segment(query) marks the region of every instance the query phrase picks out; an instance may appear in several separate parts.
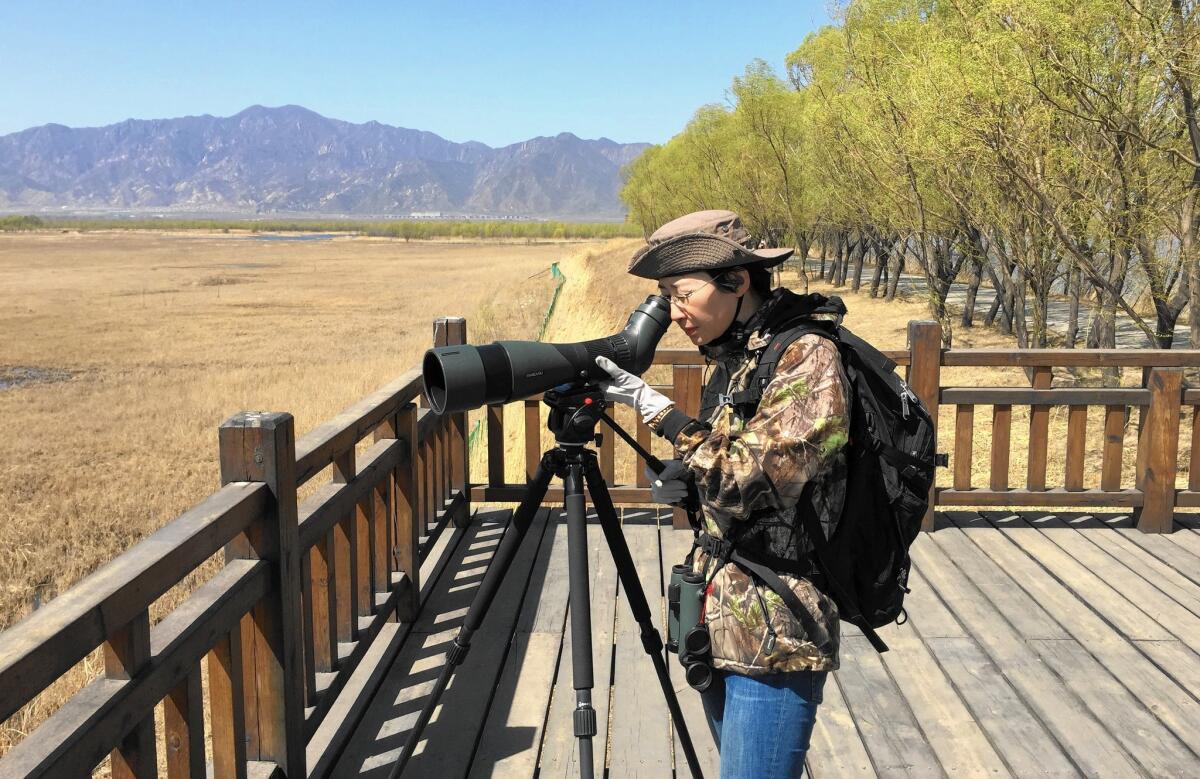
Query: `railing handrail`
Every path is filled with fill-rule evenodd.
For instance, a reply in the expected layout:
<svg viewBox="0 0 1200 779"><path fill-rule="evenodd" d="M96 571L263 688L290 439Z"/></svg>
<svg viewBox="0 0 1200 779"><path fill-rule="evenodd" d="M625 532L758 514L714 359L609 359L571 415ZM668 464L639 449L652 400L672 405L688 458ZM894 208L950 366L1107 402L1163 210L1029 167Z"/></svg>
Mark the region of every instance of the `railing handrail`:
<svg viewBox="0 0 1200 779"><path fill-rule="evenodd" d="M238 620L271 589L270 564L260 560L237 560L231 562L193 593L182 605L149 631L149 654L135 679L98 678L64 704L42 728L13 748L0 763L6 776L57 776L78 774L82 767L98 764L123 736L128 724L146 719L143 713L169 694L179 681L179 669L193 667L209 652L209 636L237 630Z"/></svg>
<svg viewBox="0 0 1200 779"><path fill-rule="evenodd" d="M941 366L949 367L1200 367L1200 349L1061 349L1008 349L948 348L942 350Z"/></svg>
<svg viewBox="0 0 1200 779"><path fill-rule="evenodd" d="M0 634L0 721L8 717L121 628L263 514L269 501L265 484L240 482L227 484L175 519Z"/></svg>
<svg viewBox="0 0 1200 779"><path fill-rule="evenodd" d="M941 365L945 367L1200 367L1200 349L1136 349L1064 348L1024 349L970 348L947 347L941 350ZM653 365L703 365L706 359L696 349L658 349L653 360ZM909 350L883 349L882 353L901 367L909 365L910 354Z"/></svg>
<svg viewBox="0 0 1200 779"><path fill-rule="evenodd" d="M957 427L970 427L976 405L994 407L997 430L990 483L986 488L970 484L970 447L956 440L954 486L931 488L928 526L932 526L932 511L940 498L947 505L998 505L1010 498L1013 505L1137 507L1142 530L1170 528L1175 505L1200 505L1200 469L1194 469L1187 490L1174 487L1174 466L1165 459L1168 451L1174 459L1178 441L1177 410L1181 404L1195 407L1200 420L1200 387L1188 387L1170 373L1200 366L1200 349L987 349L943 347L937 322L909 322L907 350L881 350L906 373L907 382L930 409L936 426L940 402L957 406ZM659 349L653 363L674 368L670 380L655 379L654 387L691 414L697 414L705 357L693 349ZM518 483L504 483L501 457L505 416L494 406L487 415L489 458L488 480L471 487L475 500L518 501L524 487ZM1049 409L1054 406L1069 407L1069 475L1062 489L1045 487L1046 439ZM1051 387L1051 367L1059 367L1142 368L1142 387ZM1023 490L1008 486L1006 475L1012 406L1029 406L1032 422L1029 479ZM1104 475L1101 489L1083 489L1084 410L1091 405L1105 407ZM1120 485L1120 451L1123 443L1114 431L1116 409L1124 412L1132 406L1139 411L1139 431L1142 417L1153 420L1138 442L1138 483L1130 488ZM1032 387L955 386L945 380L941 369L963 367L1027 368L1032 379ZM600 448L601 466L616 500L642 503L652 499L640 456L634 470L634 483L618 483L614 477L612 442L606 438ZM535 398L525 398L526 471L535 466L539 452L539 407ZM652 439L647 428L635 418L638 440L647 447ZM1200 422L1194 422L1193 454L1200 460ZM1142 487L1147 473L1152 472L1152 496ZM687 519L677 512L676 525L682 527ZM551 487L552 499L559 494Z"/></svg>

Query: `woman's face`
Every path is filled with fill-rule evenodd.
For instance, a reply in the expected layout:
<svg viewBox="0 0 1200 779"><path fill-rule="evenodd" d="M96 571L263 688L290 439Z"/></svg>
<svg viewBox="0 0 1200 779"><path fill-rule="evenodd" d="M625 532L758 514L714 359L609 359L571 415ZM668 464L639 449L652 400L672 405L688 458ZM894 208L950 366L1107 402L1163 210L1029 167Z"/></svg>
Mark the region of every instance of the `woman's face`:
<svg viewBox="0 0 1200 779"><path fill-rule="evenodd" d="M694 345L698 346L708 343L721 335L733 321L739 297L745 294L749 286L748 275L743 269L738 290L731 293L717 287L708 273L698 272L658 279L659 292L670 300L671 320L681 328Z"/></svg>

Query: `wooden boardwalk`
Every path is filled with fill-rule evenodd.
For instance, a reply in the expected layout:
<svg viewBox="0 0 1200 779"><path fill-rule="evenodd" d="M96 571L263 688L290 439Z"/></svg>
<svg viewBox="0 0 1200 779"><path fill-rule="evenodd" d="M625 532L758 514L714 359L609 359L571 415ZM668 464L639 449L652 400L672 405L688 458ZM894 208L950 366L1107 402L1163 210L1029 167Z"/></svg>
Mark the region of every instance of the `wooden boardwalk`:
<svg viewBox="0 0 1200 779"><path fill-rule="evenodd" d="M878 656L855 630L843 638L842 666L827 685L808 761L811 776L1029 776L1200 776L1200 525L1190 516L1174 535L1152 535L1131 530L1128 518L962 511L938 513L938 529L917 539L908 623L882 631L893 651ZM570 716L573 705L567 601L566 525L559 510L540 512L461 670L445 695L407 776L578 776ZM470 527L449 530L440 542L454 546L448 564L426 577L423 614L409 632L333 772L334 777L385 777L424 700L508 521L509 512L480 510ZM687 777L686 765L673 745L666 708L622 596L598 525L589 528L596 707L601 725L595 746L597 777ZM624 525L647 594L664 609L664 572L687 551L689 533L670 530L670 516L625 508ZM672 662L672 674L708 777L718 776L717 757L698 700Z"/></svg>

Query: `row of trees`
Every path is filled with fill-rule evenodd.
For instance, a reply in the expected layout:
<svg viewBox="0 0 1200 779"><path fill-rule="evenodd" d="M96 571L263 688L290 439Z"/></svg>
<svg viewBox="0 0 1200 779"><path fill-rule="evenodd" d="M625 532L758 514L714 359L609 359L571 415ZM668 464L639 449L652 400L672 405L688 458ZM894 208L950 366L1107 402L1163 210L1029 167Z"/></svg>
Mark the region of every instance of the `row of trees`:
<svg viewBox="0 0 1200 779"><path fill-rule="evenodd" d="M401 219L380 221L342 220L181 219L161 219L155 218L121 219L54 218L43 220L35 216L12 216L0 218L0 230L29 230L45 228L81 230L165 230L246 231L254 233L281 232L320 233L347 233L412 240L440 238L563 239L601 239L638 236L638 230L628 223L612 222L576 222L488 219L469 220Z"/></svg>
<svg viewBox="0 0 1200 779"><path fill-rule="evenodd" d="M5 232L28 231L40 229L44 226L44 221L35 216L29 215L10 215L0 217L0 232Z"/></svg>
<svg viewBox="0 0 1200 779"><path fill-rule="evenodd" d="M1129 317L1156 345L1169 348L1180 313L1200 300L1197 198L1200 194L1200 137L1195 96L1200 84L1200 14L1193 0L852 0L840 10L839 24L814 32L788 57L786 79L758 61L733 82L728 106L704 106L671 142L651 148L627 168L622 193L634 222L647 232L682 212L723 206L739 211L751 230L774 243L794 244L804 257L815 243L822 250L822 273L858 287L865 265L874 265L871 294L891 294L904 267L925 276L931 310L950 339L953 327L945 301L952 281L967 281L970 293L959 324L971 326L975 292L985 283L998 291L994 311L1023 347L1047 345L1047 304L1052 293L1070 296L1072 314L1066 341L1074 346L1081 304L1090 308L1089 346L1112 347L1117 316ZM1192 344L1200 344L1199 314L1189 316Z"/></svg>

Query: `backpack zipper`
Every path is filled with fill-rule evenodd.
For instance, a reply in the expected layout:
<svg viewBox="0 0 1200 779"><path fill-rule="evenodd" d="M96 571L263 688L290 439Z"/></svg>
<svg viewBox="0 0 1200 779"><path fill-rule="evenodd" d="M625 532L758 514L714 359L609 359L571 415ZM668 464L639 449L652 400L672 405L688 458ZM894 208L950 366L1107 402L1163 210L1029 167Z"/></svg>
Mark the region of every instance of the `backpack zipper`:
<svg viewBox="0 0 1200 779"><path fill-rule="evenodd" d="M909 398L916 399L909 389L907 384L902 380L900 380L901 391L900 392L901 410L902 418L907 420L910 414Z"/></svg>

